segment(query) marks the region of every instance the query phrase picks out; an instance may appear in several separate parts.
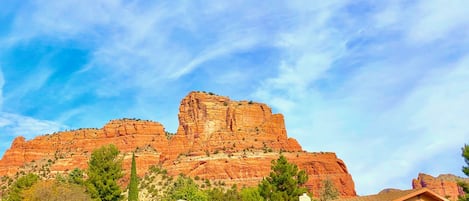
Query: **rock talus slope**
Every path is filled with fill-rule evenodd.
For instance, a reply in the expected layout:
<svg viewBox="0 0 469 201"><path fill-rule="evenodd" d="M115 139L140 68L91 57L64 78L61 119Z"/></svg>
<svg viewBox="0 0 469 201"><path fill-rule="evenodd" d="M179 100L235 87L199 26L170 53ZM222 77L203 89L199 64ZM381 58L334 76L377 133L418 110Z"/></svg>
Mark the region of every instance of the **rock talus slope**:
<svg viewBox="0 0 469 201"><path fill-rule="evenodd" d="M179 126L176 134L168 135L163 126L159 123L151 121L131 119L112 120L100 129L82 129L71 131L66 131L37 137L27 142L24 137L17 137L0 161L0 175L13 175L20 171L37 171L40 165L46 165L51 173L65 173L76 168L86 168L92 150L100 146L112 143L118 147L122 154L124 161L123 166L126 171L130 170L131 153L136 152L137 171L139 175L144 175L151 165L159 165L166 169L170 175L177 175L181 173L195 177L223 182L229 185L233 184L250 186L255 185L270 172L271 161L278 158L281 151L289 161L296 164L308 173L309 179L306 185L315 195L319 194L321 181L325 179L331 179L343 197L356 196L353 180L346 167L345 163L333 153L309 153L304 151L296 140L288 137L284 123L283 114L273 114L271 108L264 104L245 101L232 101L227 97L201 92L190 92L181 102L179 110Z"/></svg>

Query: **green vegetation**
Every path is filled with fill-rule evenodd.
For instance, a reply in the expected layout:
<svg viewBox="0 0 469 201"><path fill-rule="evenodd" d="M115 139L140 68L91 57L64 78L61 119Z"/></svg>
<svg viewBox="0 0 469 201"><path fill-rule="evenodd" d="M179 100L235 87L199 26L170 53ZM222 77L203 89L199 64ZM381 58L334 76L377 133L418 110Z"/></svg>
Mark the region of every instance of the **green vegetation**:
<svg viewBox="0 0 469 201"><path fill-rule="evenodd" d="M149 120L145 120L138 118L122 118L117 120L130 121L134 121L149 122L156 123L155 121ZM96 129L94 128L89 128L92 129Z"/></svg>
<svg viewBox="0 0 469 201"><path fill-rule="evenodd" d="M168 140L171 139L174 135L175 137L175 133L170 133L172 132L165 131L165 135Z"/></svg>
<svg viewBox="0 0 469 201"><path fill-rule="evenodd" d="M69 200L86 201L91 200L90 195L86 192L87 190L84 185L83 178L83 172L77 168L72 171L66 178L60 174L57 174L55 179L41 180L39 176L31 173L20 177L10 186L6 200L12 201L21 200L37 201L44 200L48 200L52 201L59 200Z"/></svg>
<svg viewBox="0 0 469 201"><path fill-rule="evenodd" d="M181 199L195 201L207 201L208 197L206 193L200 190L197 184L191 179L182 175L180 175L177 179L175 183L173 185L169 190L165 199L163 200L176 200Z"/></svg>
<svg viewBox="0 0 469 201"><path fill-rule="evenodd" d="M285 156L281 155L278 159L272 161L272 169L269 177L263 179L259 186L260 195L267 200L277 201L296 201L301 194L307 192L306 188L302 187L306 182L308 178L307 174L304 170L299 171L297 166L294 164L289 164Z"/></svg>
<svg viewBox="0 0 469 201"><path fill-rule="evenodd" d="M272 160L272 172L270 177L266 178L259 186L239 189L235 184L228 189L224 181L211 181L207 179L196 176L192 178L182 175L180 175L173 180L173 177L169 176L165 170L157 166L151 166L149 170L140 183L140 189L148 200L176 200L180 199L202 201L250 201L277 200L298 200L298 196L307 191L301 186L307 181L307 174L303 171L299 171L296 165L290 164L284 156L280 156L278 160Z"/></svg>
<svg viewBox="0 0 469 201"><path fill-rule="evenodd" d="M23 190L27 190L36 183L39 179L40 178L36 175L31 173L26 175L25 175L18 178L11 186L6 199L8 201L20 201L24 199L22 192Z"/></svg>
<svg viewBox="0 0 469 201"><path fill-rule="evenodd" d="M94 150L88 162L88 169L84 171L78 168L73 169L66 175L58 174L52 175L48 174L43 177L33 174L19 173L16 181L8 177L2 177L1 182L9 184L2 187L3 199L8 201L27 200L50 200L111 201L123 200L126 194L129 201L144 200L158 200L163 201L180 199L198 201L231 201L298 200L298 196L307 191L303 186L307 179L305 171L299 171L296 165L288 163L287 159L282 155L276 160L272 160L272 172L258 186L246 188L239 188L235 185L230 187L222 180L211 181L206 178L195 175L193 179L182 174L174 179L167 171L159 166L151 166L145 176L140 181L137 175L135 154L132 154L132 163L130 173L130 181L128 187L128 192L122 192L118 183L122 176L122 160L119 156L119 151L115 145L107 145ZM334 189L331 181L330 184L324 183L325 188L324 195L334 195Z"/></svg>
<svg viewBox="0 0 469 201"><path fill-rule="evenodd" d="M462 149L462 157L463 157L466 164L466 166L463 166L462 169L463 173L467 176L469 176L469 145L465 144L463 148ZM464 182L460 181L458 184L463 190L465 193L465 195L460 197L459 200L460 201L469 201L469 183Z"/></svg>
<svg viewBox="0 0 469 201"><path fill-rule="evenodd" d="M83 173L82 169L76 168L74 170L69 173L67 181L69 182L67 183L82 185L84 184Z"/></svg>
<svg viewBox="0 0 469 201"><path fill-rule="evenodd" d="M31 188L26 190L22 193L24 200L35 201L41 201L45 200L52 201L73 200L82 201L91 201L90 195L86 193L86 188L82 185L61 182L57 180L50 180L46 181L40 181L34 184Z"/></svg>
<svg viewBox="0 0 469 201"><path fill-rule="evenodd" d="M18 174L16 181L8 177L3 177L2 182L8 184L2 188L3 199L8 201L31 200L73 200L84 201L93 200L98 201L117 200L121 200L123 196L117 181L123 176L121 166L121 159L118 158L119 152L117 148L113 145L108 145L94 150L88 163L87 180L84 180L84 172L77 168L71 171L68 175L56 174L54 179L50 179L52 176L49 171L39 171L42 177L32 173L26 174L22 171ZM50 159L45 166L44 164L42 169L48 169L52 162ZM135 161L133 161L133 168L135 171Z"/></svg>
<svg viewBox="0 0 469 201"><path fill-rule="evenodd" d="M260 194L259 189L256 187L253 187L249 188L243 188L240 192L240 196L242 201L263 201L264 199Z"/></svg>
<svg viewBox="0 0 469 201"><path fill-rule="evenodd" d="M123 196L121 195L121 191L120 187L117 182L123 175L122 173L121 160L117 158L119 151L115 145L110 144L110 145L99 148L94 150L88 163L88 168L87 172L88 178L86 181L87 188L93 199L105 201L109 201L120 200Z"/></svg>
<svg viewBox="0 0 469 201"><path fill-rule="evenodd" d="M133 152L132 157L131 171L129 187L128 200L131 201L138 201L138 179L137 175L136 168L135 154Z"/></svg>
<svg viewBox="0 0 469 201"><path fill-rule="evenodd" d="M323 181L323 182L319 200L322 201L327 201L334 200L338 198L339 198L339 193L338 191L331 180L327 179Z"/></svg>

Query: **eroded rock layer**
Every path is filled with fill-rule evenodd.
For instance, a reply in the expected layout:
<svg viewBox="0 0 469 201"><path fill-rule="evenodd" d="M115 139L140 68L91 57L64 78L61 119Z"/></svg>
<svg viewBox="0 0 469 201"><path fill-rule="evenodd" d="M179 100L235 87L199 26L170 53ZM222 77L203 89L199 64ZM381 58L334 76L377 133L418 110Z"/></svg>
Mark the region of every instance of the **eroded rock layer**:
<svg viewBox="0 0 469 201"><path fill-rule="evenodd" d="M20 171L41 171L46 168L52 173L65 173L76 168L85 169L89 158L93 149L111 143L116 145L121 152L124 159L123 166L125 170L130 170L131 152L136 152L137 171L139 175L144 175L151 165L159 165L168 170L169 175L177 175L181 173L191 176L206 179L222 181L229 185L233 184L250 186L255 185L270 172L271 160L277 159L281 151L291 163L292 162L308 172L309 178L306 186L317 196L323 179L331 179L344 197L356 195L353 181L343 161L337 158L334 153L310 153L303 151L296 139L288 138L282 114L272 114L271 108L264 104L245 101L233 101L226 97L200 92L192 92L181 101L179 112L179 125L176 135L168 134L160 123L144 120L128 119L112 120L100 129L82 129L71 131L66 131L38 137L28 141L21 137L17 137L13 142L11 148L6 151L0 163L0 175L13 175Z"/></svg>

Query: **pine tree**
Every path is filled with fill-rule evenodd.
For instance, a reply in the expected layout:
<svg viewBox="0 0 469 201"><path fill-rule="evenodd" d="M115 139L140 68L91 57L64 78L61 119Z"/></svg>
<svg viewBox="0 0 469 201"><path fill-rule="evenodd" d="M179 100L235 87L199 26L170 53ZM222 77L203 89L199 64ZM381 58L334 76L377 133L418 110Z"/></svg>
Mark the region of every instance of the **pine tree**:
<svg viewBox="0 0 469 201"><path fill-rule="evenodd" d="M465 145L462 149L462 155L464 159L467 166L463 166L462 170L465 175L468 176L469 176L469 145Z"/></svg>
<svg viewBox="0 0 469 201"><path fill-rule="evenodd" d="M133 152L132 156L132 160L131 171L129 187L128 200L131 201L138 201L138 181L136 169L136 165L135 156Z"/></svg>
<svg viewBox="0 0 469 201"><path fill-rule="evenodd" d="M469 145L466 144L462 149L462 156L464 159L467 166L463 166L462 169L463 173L467 176L469 176ZM458 185L462 188L465 193L465 195L460 197L459 200L460 201L469 201L469 183L463 182L458 182Z"/></svg>
<svg viewBox="0 0 469 201"><path fill-rule="evenodd" d="M303 186L306 182L308 178L307 173L303 170L299 171L297 165L288 163L287 159L282 155L278 159L272 161L272 169L269 177L263 179L259 186L259 192L261 196L265 198L265 200L280 201L297 201L299 196L308 191Z"/></svg>
<svg viewBox="0 0 469 201"><path fill-rule="evenodd" d="M120 187L117 182L123 176L121 164L122 160L117 158L119 151L115 145L111 144L110 145L101 147L95 150L94 150L88 163L88 168L87 172L88 178L86 181L87 191L91 194L92 198L96 200L107 201L114 201L122 199L121 191Z"/></svg>

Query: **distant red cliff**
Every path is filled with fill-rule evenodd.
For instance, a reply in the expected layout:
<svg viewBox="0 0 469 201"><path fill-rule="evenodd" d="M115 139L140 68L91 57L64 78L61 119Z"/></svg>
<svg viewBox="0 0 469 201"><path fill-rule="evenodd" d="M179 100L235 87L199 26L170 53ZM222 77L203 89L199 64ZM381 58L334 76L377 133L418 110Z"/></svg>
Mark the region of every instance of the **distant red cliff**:
<svg viewBox="0 0 469 201"><path fill-rule="evenodd" d="M430 189L439 194L443 196L447 197L451 200L458 200L458 196L464 195L462 188L457 185L457 181L462 181L469 182L469 179L459 177L454 175L448 174L443 174L436 177L431 176L426 174L420 173L417 178L412 180L412 185L414 189L426 188Z"/></svg>

